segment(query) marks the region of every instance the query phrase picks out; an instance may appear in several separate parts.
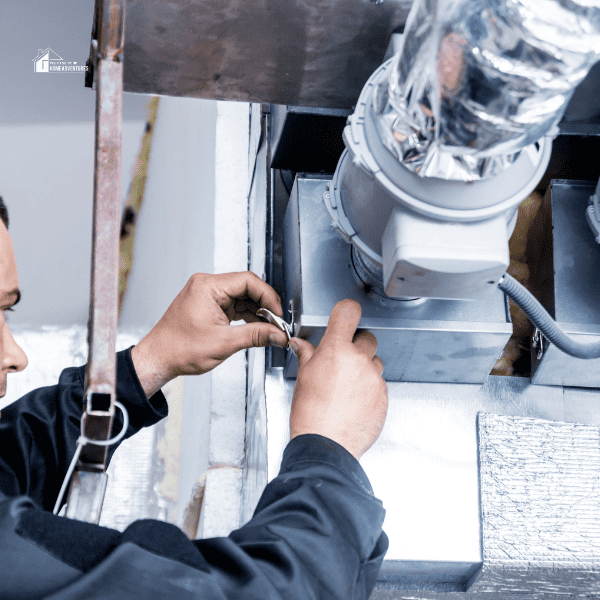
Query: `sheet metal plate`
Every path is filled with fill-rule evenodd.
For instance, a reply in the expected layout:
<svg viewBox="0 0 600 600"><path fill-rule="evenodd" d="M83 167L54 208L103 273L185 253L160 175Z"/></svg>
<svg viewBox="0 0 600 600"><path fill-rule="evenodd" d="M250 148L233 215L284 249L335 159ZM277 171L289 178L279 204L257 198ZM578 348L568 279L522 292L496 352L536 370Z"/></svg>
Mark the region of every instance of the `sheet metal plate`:
<svg viewBox="0 0 600 600"><path fill-rule="evenodd" d="M576 323L588 325L600 325L600 304L598 300L600 293L600 246L595 243L594 236L585 219L585 213L591 196L595 190L595 183L580 182L554 179L551 183L551 190L555 283L555 318L562 323Z"/></svg>
<svg viewBox="0 0 600 600"><path fill-rule="evenodd" d="M127 7L124 61L124 89L128 92L329 108L351 108L370 75L381 63L393 31L405 23L412 0L387 0L378 4L369 0L255 0L224 0L220 2L209 0L127 0Z"/></svg>
<svg viewBox="0 0 600 600"><path fill-rule="evenodd" d="M358 278L352 264L351 247L333 228L322 201L329 179L299 175L295 181L284 222L284 305L294 301L294 320L301 327L295 334L317 344L324 332L332 308L340 299L351 298L361 303L362 315L360 327L374 333L378 341L378 354L384 362L386 379L392 381L413 381L482 383L493 367L513 331L508 318L505 297L498 289L488 301L429 300L416 305L384 297L365 287ZM285 374L289 377L296 377L297 359L288 352Z"/></svg>
<svg viewBox="0 0 600 600"><path fill-rule="evenodd" d="M590 389L564 388L565 417L565 421L600 426L600 389Z"/></svg>

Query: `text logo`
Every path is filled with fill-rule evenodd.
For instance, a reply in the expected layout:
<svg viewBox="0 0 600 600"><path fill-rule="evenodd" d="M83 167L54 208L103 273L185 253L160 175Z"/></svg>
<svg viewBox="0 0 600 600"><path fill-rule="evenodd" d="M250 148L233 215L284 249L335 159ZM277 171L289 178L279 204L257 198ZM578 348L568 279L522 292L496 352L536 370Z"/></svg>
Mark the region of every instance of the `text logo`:
<svg viewBox="0 0 600 600"><path fill-rule="evenodd" d="M34 64L34 73L68 73L87 72L87 65L78 65L77 62L70 61L66 61L49 47L44 50L38 50L37 56L32 60Z"/></svg>

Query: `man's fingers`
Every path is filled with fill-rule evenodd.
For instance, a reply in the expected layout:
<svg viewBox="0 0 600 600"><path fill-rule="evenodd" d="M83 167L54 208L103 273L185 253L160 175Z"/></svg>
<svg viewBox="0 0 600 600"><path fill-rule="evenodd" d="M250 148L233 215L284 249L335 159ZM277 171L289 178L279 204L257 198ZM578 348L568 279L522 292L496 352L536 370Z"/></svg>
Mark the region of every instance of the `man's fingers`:
<svg viewBox="0 0 600 600"><path fill-rule="evenodd" d="M254 347L263 347L273 345L284 347L287 345L287 338L285 334L274 326L268 323L260 322L255 322L244 325L234 326L226 328L228 338L227 347L227 353L229 356L238 351Z"/></svg>
<svg viewBox="0 0 600 600"><path fill-rule="evenodd" d="M234 320L242 320L247 323L262 322L266 322L255 314L251 312L245 312L243 313L236 313L235 317L239 317Z"/></svg>
<svg viewBox="0 0 600 600"><path fill-rule="evenodd" d="M280 298L272 287L265 282L252 272L240 272L238 273L228 273L218 275L219 284L224 292L232 299L239 298L246 296L250 298L260 306L270 310L279 316L283 316Z"/></svg>
<svg viewBox="0 0 600 600"><path fill-rule="evenodd" d="M380 357L376 356L375 355L373 359L372 360L373 363L378 370L379 371L379 375L382 376L384 369L384 364Z"/></svg>
<svg viewBox="0 0 600 600"><path fill-rule="evenodd" d="M310 359L316 348L309 342L305 340L298 338L292 338L289 343L290 347L295 353L298 358L299 364L300 369Z"/></svg>
<svg viewBox="0 0 600 600"><path fill-rule="evenodd" d="M353 343L359 350L367 355L371 360L376 354L378 345L376 337L370 332L366 331L361 331L356 333L353 339Z"/></svg>
<svg viewBox="0 0 600 600"><path fill-rule="evenodd" d="M337 303L332 310L323 339L324 340L352 341L361 318L361 307L359 303L350 299L346 299Z"/></svg>

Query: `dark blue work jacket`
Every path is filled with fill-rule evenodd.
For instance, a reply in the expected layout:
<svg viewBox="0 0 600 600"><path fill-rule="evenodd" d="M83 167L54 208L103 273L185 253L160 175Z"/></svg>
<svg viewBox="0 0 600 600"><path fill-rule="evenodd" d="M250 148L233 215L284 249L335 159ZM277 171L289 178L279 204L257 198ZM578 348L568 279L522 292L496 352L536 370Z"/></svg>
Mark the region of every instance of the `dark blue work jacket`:
<svg viewBox="0 0 600 600"><path fill-rule="evenodd" d="M57 385L35 390L3 410L0 419L0 600L44 598L65 600L122 599L225 599L250 600L367 599L372 592L389 541L382 528L385 512L380 501L374 497L368 478L355 458L335 442L317 435L298 436L287 445L278 477L266 486L252 519L227 537L190 541L176 526L155 520L136 521L123 532L52 515L52 509L76 445L79 432L85 367L64 369ZM167 406L162 391L146 399L128 350L117 354L117 397L126 407L131 418L127 437L167 416ZM119 432L123 420L119 414L115 419L114 431Z"/></svg>

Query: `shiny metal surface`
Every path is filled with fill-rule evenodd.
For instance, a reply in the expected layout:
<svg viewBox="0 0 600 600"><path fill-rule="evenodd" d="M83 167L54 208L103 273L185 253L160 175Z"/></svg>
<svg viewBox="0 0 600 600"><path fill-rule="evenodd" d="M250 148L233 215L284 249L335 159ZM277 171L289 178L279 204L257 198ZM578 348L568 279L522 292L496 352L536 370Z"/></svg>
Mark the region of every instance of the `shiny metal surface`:
<svg viewBox="0 0 600 600"><path fill-rule="evenodd" d="M502 2L487 0L415 0L404 33L404 43L390 80L378 86L375 106L381 138L392 153L409 169L423 177L435 177L468 181L486 178L503 171L517 158L520 150L548 134L560 120L574 89L597 60L600 43L600 5L588 0L559 1L517 0Z"/></svg>
<svg viewBox="0 0 600 600"><path fill-rule="evenodd" d="M581 389L564 387L565 421L593 425L600 425L600 389Z"/></svg>
<svg viewBox="0 0 600 600"><path fill-rule="evenodd" d="M354 270L351 259L351 248L332 228L322 201L328 179L298 177L291 196L284 224L284 307L293 299L295 310L295 334L306 338L314 344L318 343L325 329L329 315L335 303L344 298L353 298L362 305L362 317L360 327L372 331L380 342L378 352L385 364L385 378L390 381L431 381L481 383L489 373L512 332L512 326L508 320L505 298L498 290L489 301L457 301L431 300L418 304L383 297L361 282ZM288 353L285 374L292 378L296 375L297 362L293 354Z"/></svg>
<svg viewBox="0 0 600 600"><path fill-rule="evenodd" d="M78 470L73 474L69 491L65 515L65 517L97 524L99 521L107 485L108 481L108 475L104 472Z"/></svg>
<svg viewBox="0 0 600 600"><path fill-rule="evenodd" d="M550 187L550 197L552 214L554 273L554 317L561 322L600 325L600 264L600 248L596 245L592 232L588 230L584 216L589 199L595 189L594 184L583 182L553 180Z"/></svg>
<svg viewBox="0 0 600 600"><path fill-rule="evenodd" d="M256 0L252 2L233 0L216 3L206 0L178 0L167 2L156 0L128 0L125 54L125 91L141 93L266 103L338 108L352 108L364 83L382 61L392 32L405 22L412 0L388 0L377 5L368 0L314 0L308 3L297 0Z"/></svg>
<svg viewBox="0 0 600 600"><path fill-rule="evenodd" d="M598 490L600 483L600 428L592 425L560 423L537 419L503 416L481 413L478 418L483 553L484 564L470 589L486 592L544 592L550 594L570 593L576 595L600 594L600 502Z"/></svg>
<svg viewBox="0 0 600 600"><path fill-rule="evenodd" d="M600 388L600 359L585 360L569 356L550 343L545 340L545 348L543 354L540 358L537 352L532 353L532 383L543 385L561 385L586 388ZM579 327L575 324L561 324L561 328L571 337L575 340L582 343L600 343L600 326Z"/></svg>
<svg viewBox="0 0 600 600"><path fill-rule="evenodd" d="M292 335L292 327L285 321L269 310L265 308L261 308L257 310L256 315L264 319L268 322L274 325L284 333L285 333L288 343Z"/></svg>
<svg viewBox="0 0 600 600"><path fill-rule="evenodd" d="M553 180L544 204L545 230L545 239L540 240L543 246L539 265L533 268L539 289L546 291L539 299L562 328L574 338L582 342L600 341L600 247L595 242L594 236L586 223L585 214L589 199L595 188L593 183L562 180ZM600 388L600 359L586 360L569 356L547 342L541 358L537 353L532 354L532 380L534 384Z"/></svg>
<svg viewBox="0 0 600 600"><path fill-rule="evenodd" d="M370 480L375 493L382 501L387 512L384 528L391 540L377 588L449 591L463 591L469 578L482 562L476 418L479 411L562 421L566 418L562 387L533 386L524 378L488 377L483 385L388 382L389 398L388 416L380 438L360 461ZM270 480L277 475L283 451L289 438L289 418L294 382L285 378L281 369L268 370L265 378L267 447L263 450ZM572 413L570 418L580 416Z"/></svg>

